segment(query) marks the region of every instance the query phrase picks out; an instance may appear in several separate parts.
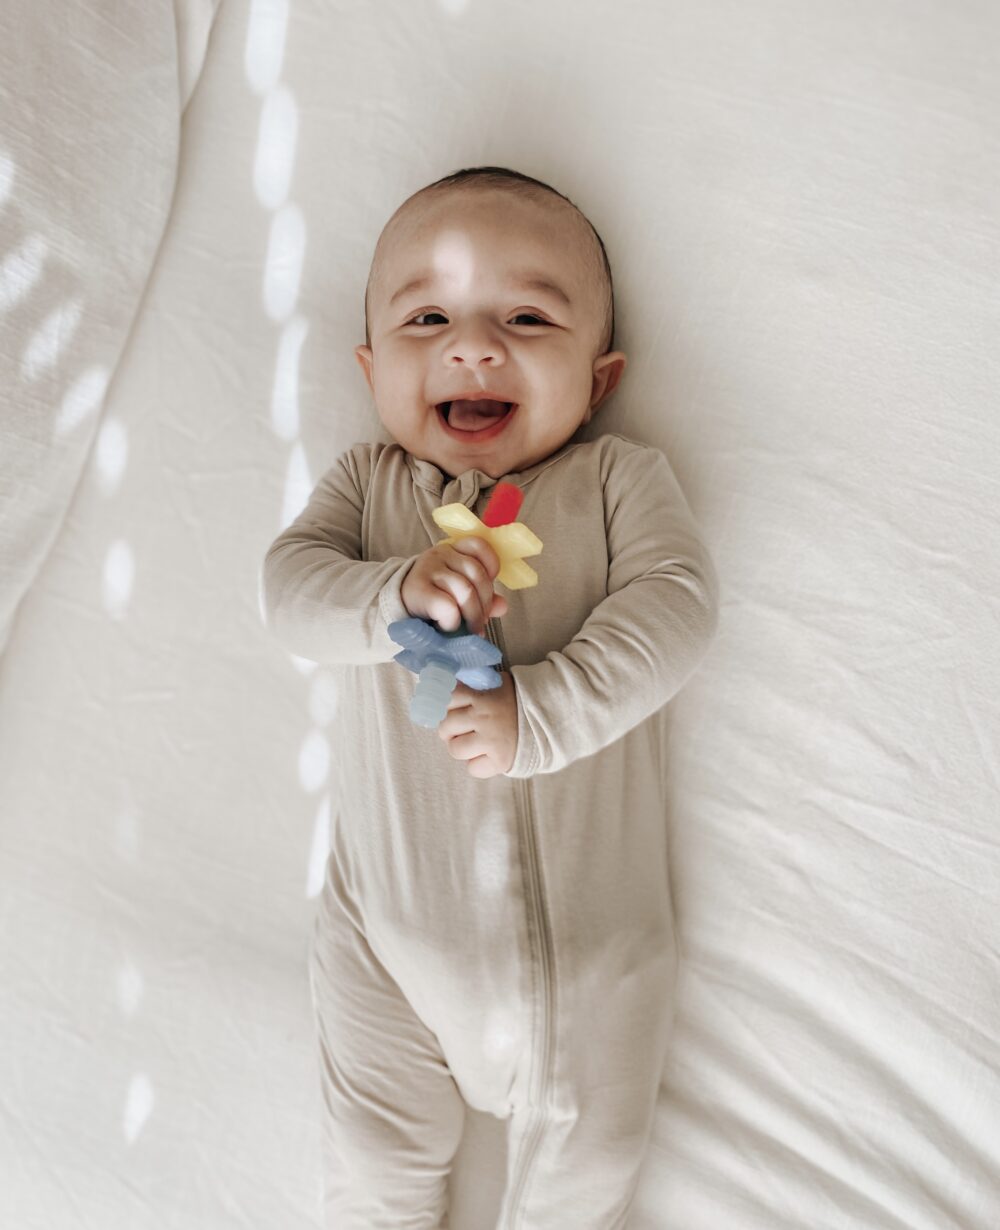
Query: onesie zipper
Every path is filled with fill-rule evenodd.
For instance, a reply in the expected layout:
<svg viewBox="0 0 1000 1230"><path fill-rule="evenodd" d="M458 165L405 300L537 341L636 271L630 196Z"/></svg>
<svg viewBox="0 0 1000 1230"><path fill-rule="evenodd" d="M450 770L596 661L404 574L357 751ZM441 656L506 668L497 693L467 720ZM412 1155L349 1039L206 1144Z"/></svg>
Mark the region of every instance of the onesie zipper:
<svg viewBox="0 0 1000 1230"><path fill-rule="evenodd" d="M514 1171L506 1201L508 1213L505 1223L496 1230L517 1230L517 1215L541 1141L545 1122L542 1101L549 1087L554 1060L554 1029L556 998L551 933L537 848L531 794L528 779L514 779L516 796L520 805L518 819L527 871L529 940L534 939L537 948L541 982L542 1015L541 1046L534 1049L529 1098L535 1107L533 1124L523 1139L520 1158ZM502 652L502 669L510 670L499 620L489 619L485 634Z"/></svg>

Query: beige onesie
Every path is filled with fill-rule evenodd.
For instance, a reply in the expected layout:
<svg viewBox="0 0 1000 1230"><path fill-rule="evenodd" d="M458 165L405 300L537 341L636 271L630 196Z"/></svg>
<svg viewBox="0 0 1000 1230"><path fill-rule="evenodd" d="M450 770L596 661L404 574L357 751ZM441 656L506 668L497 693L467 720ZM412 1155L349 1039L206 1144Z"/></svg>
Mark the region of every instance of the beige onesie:
<svg viewBox="0 0 1000 1230"><path fill-rule="evenodd" d="M394 444L355 444L321 477L305 509L269 548L261 573L267 626L287 651L338 667L341 690L333 750L338 786L330 854L311 956L324 1100L326 1218L338 1230L434 1230L447 1225L446 1184L468 1104L508 1121L507 1183L498 1230L613 1230L624 1226L650 1133L671 1019L676 950L667 869L664 707L701 663L717 627L718 583L714 566L667 459L654 448L611 433L591 442L573 441L523 472L495 480L473 468L452 479ZM407 713L417 677L396 663L387 624L407 616L399 590L414 557L444 537L430 514L443 503L462 502L481 517L496 481L512 482L525 492L519 519L542 539L537 588L503 592L510 610L486 628L516 684L519 747L508 775L473 779L434 731L413 725Z"/></svg>

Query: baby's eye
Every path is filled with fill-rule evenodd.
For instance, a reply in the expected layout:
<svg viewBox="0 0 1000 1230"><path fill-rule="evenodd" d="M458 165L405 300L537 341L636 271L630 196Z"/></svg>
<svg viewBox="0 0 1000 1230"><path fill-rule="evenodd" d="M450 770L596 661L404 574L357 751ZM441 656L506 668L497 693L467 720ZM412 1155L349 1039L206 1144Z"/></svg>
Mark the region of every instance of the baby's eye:
<svg viewBox="0 0 1000 1230"><path fill-rule="evenodd" d="M439 317L443 320L446 319L442 313L433 311L420 313L408 322L419 327L430 327L427 321L420 322L422 317ZM515 321L523 317L534 324L546 324L548 323L532 313L519 313L513 318Z"/></svg>

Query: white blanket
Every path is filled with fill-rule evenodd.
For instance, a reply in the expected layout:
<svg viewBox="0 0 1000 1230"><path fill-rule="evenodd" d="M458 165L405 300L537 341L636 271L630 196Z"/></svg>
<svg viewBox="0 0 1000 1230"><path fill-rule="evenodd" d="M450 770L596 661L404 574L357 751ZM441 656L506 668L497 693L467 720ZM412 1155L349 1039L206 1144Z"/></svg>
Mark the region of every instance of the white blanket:
<svg viewBox="0 0 1000 1230"><path fill-rule="evenodd" d="M398 0L367 6L312 0L75 6L46 2L0 16L0 645L0 1100L0 1225L26 1230L307 1227L318 1223L317 1078L304 963L340 766L326 733L338 696L326 669L285 657L260 624L256 579L264 550L338 451L380 431L351 348L364 339L363 294L372 247L385 220L408 193L461 166L510 165L569 194L602 233L614 269L619 343L631 359L622 385L593 425L647 440L668 452L719 568L723 617L710 657L672 705L669 830L683 960L675 1034L630 1230L990 1230L1000 1225L1000 854L1000 421L998 417L997 10L985 4L744 4ZM455 1175L452 1230L488 1230L501 1176L503 1125L472 1113Z"/></svg>

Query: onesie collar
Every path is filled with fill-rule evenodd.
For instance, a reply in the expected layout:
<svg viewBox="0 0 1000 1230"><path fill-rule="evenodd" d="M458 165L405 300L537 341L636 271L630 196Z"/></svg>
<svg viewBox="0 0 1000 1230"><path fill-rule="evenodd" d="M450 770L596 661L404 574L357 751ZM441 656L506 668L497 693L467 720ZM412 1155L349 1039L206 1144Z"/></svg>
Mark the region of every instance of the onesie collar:
<svg viewBox="0 0 1000 1230"><path fill-rule="evenodd" d="M580 447L582 441L571 440L554 453L520 472L494 478L477 468L469 469L452 478L447 478L441 469L433 463L404 452L397 443L388 447L400 449L416 485L425 489L444 502L459 502L469 505L475 502L480 492L500 482L508 482L522 488L528 485L539 474L557 462L574 449Z"/></svg>

